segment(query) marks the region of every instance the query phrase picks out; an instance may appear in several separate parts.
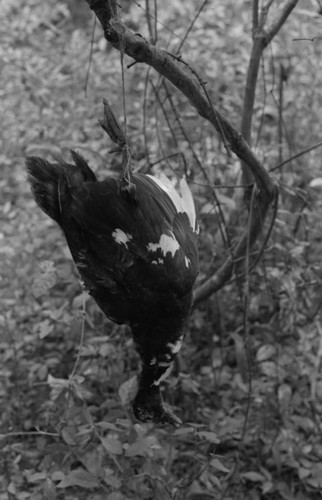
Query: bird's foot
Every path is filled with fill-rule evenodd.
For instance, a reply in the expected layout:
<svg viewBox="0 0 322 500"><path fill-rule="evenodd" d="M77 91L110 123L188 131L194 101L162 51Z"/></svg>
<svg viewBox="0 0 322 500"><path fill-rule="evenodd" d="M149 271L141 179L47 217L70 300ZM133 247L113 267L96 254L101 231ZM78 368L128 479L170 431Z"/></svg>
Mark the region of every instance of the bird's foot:
<svg viewBox="0 0 322 500"><path fill-rule="evenodd" d="M171 409L164 404L161 395L156 396L155 393L152 398L151 395L139 393L134 400L132 407L135 418L143 422L151 422L165 424L169 424L173 425L177 427L181 425L182 421L175 415Z"/></svg>

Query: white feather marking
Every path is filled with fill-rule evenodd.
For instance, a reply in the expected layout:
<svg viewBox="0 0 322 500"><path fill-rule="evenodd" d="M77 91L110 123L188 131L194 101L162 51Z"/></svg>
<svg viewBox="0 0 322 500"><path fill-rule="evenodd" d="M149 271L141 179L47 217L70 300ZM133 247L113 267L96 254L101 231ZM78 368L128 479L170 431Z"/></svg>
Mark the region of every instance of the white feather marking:
<svg viewBox="0 0 322 500"><path fill-rule="evenodd" d="M112 232L112 236L116 242L116 243L125 245L126 248L128 248L128 243L132 238L133 236L125 232L119 228L117 228Z"/></svg>
<svg viewBox="0 0 322 500"><path fill-rule="evenodd" d="M185 179L183 177L179 183L180 194L176 189L171 181L163 173L158 177L147 174L149 178L153 180L162 190L166 192L171 199L174 204L176 208L178 213L186 213L189 219L193 231L197 232L199 231L198 227L196 223L196 214L194 202L191 191Z"/></svg>
<svg viewBox="0 0 322 500"><path fill-rule="evenodd" d="M190 265L191 264L191 260L186 256L185 257L185 265L188 269Z"/></svg>
<svg viewBox="0 0 322 500"><path fill-rule="evenodd" d="M160 249L164 257L166 254L170 252L173 258L175 254L180 248L180 246L173 233L171 231L170 233L171 235L162 234L158 243L149 243L147 246L148 251L155 252ZM162 262L157 262L159 263L163 263L163 259L162 258Z"/></svg>
<svg viewBox="0 0 322 500"><path fill-rule="evenodd" d="M153 382L153 385L158 386L159 386L161 382L165 380L169 374L172 368L172 365L170 365L160 377L159 379Z"/></svg>
<svg viewBox="0 0 322 500"><path fill-rule="evenodd" d="M156 358L157 357L153 357L150 362L151 367L152 366L155 365L157 361Z"/></svg>
<svg viewBox="0 0 322 500"><path fill-rule="evenodd" d="M169 343L168 342L167 347L171 352L172 354L176 354L180 351L182 344L183 337L181 337L174 343Z"/></svg>
<svg viewBox="0 0 322 500"><path fill-rule="evenodd" d="M193 231L198 231L198 228L196 222L196 214L194 202L192 194L190 189L184 177L180 181L179 185L181 194L182 204L184 210L187 214Z"/></svg>
<svg viewBox="0 0 322 500"><path fill-rule="evenodd" d="M151 263L156 265L160 264L158 265L162 265L164 264L164 260L163 258L159 258L156 260L152 260Z"/></svg>

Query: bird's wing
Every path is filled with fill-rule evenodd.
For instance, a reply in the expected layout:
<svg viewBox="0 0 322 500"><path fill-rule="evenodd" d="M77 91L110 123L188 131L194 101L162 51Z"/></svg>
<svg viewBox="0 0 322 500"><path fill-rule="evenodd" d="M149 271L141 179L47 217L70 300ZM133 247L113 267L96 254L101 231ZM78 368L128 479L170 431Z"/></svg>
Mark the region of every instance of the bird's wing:
<svg viewBox="0 0 322 500"><path fill-rule="evenodd" d="M90 267L95 281L106 282L107 287L113 287L116 282L122 282L125 287L127 277L130 267L133 280L133 267L137 266L138 272L143 273L142 279L152 280L151 276L155 276L159 285L170 286L172 282L178 286L195 281L197 262L196 237L191 228L188 215L183 212L179 213L171 198L154 182L146 176L136 175L134 179L136 190L135 198L131 198L121 189L120 182L112 179L97 183L85 183L72 189L62 195L63 226L68 243L75 261L82 273L85 274L85 266Z"/></svg>

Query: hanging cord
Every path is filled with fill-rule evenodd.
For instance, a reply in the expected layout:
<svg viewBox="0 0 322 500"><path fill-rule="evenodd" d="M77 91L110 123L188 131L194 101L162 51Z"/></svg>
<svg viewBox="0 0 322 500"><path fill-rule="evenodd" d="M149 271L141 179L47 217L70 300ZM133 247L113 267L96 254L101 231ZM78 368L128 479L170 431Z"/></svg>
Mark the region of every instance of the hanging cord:
<svg viewBox="0 0 322 500"><path fill-rule="evenodd" d="M91 41L90 46L90 50L88 66L86 74L85 82L84 87L85 97L87 97L87 89L89 78L92 63L93 53L94 41L95 31L97 23L97 19L95 15L94 17L94 21L92 31Z"/></svg>
<svg viewBox="0 0 322 500"><path fill-rule="evenodd" d="M127 134L127 122L126 103L125 80L124 62L125 46L124 29L119 22L118 25L122 31L119 36L120 50L121 77L122 93L122 102L124 122L124 127L122 129L111 108L107 100L103 98L104 108L104 119L100 121L101 126L107 133L113 142L114 142L118 145L109 152L122 152L123 154L122 162L121 189L127 191L134 200L135 198L135 186L133 182L131 150L128 145ZM117 22L119 18L118 11L115 16Z"/></svg>
<svg viewBox="0 0 322 500"><path fill-rule="evenodd" d="M123 172L123 178L127 183L127 187L131 190L132 181L131 183L132 177L131 154L128 146L127 133L127 122L126 103L125 80L124 61L125 47L124 32L122 32L120 39L120 58L121 68L122 90L122 100L124 123L124 136L125 140L123 148L123 160L122 164Z"/></svg>
<svg viewBox="0 0 322 500"><path fill-rule="evenodd" d="M133 178L131 166L131 153L126 141L126 137L122 129L107 100L103 98L104 110L104 115L103 120L99 120L100 125L110 138L117 146L110 150L110 153L117 152L123 152L121 183L121 189L127 191L133 200L136 200L135 192L136 190L135 185L132 181Z"/></svg>

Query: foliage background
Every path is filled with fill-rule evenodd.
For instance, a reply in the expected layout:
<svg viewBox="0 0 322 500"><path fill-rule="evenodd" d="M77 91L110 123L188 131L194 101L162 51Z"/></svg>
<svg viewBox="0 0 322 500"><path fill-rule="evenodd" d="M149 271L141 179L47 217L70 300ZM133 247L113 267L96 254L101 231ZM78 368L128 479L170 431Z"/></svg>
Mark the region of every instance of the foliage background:
<svg viewBox="0 0 322 500"><path fill-rule="evenodd" d="M186 340L178 366L167 383L167 397L186 424L178 430L135 424L128 419L126 405L138 362L126 327L116 327L105 319L83 293L59 229L35 207L25 180L24 157L30 155L69 157L70 148L81 152L101 177L118 169L118 158L107 155L111 145L96 122L102 114L102 97L106 97L120 118L123 112L120 55L106 43L98 26L93 34L93 22L86 5L75 1L9 0L1 9L1 94L0 317L0 485L0 500L9 499L182 499L197 500L212 498L319 499L322 493L321 264L321 150L317 148L273 171L281 187L281 198L272 236L260 265L251 273L247 290L231 283L192 312ZM149 161L159 166L159 160L172 152L180 155L162 162L162 168L179 173L189 170L200 215L201 233L200 243L201 263L199 282L215 268L224 250L218 236L219 217L211 193L193 159L195 151L216 188L227 219L236 203L239 161L234 157L228 158L220 138L175 91L161 89L157 100L149 77L157 87L160 78L138 64L125 70L126 112L131 146L137 168L146 170ZM265 53L257 93L252 146L269 169L321 140L321 104L322 98L321 39L308 40L322 33L318 2L303 0ZM200 73L214 102L238 129L251 44L251 1L216 0L208 3L196 21L179 53ZM196 2L166 1L158 3L158 45L175 52L197 12ZM137 2L124 2L122 19L136 32L149 37L144 9ZM85 339L75 376L69 381L79 349L84 299L86 303ZM279 107L280 65L284 65L283 104ZM275 2L269 15L277 14L279 2ZM169 94L173 97L174 107L169 104Z"/></svg>

